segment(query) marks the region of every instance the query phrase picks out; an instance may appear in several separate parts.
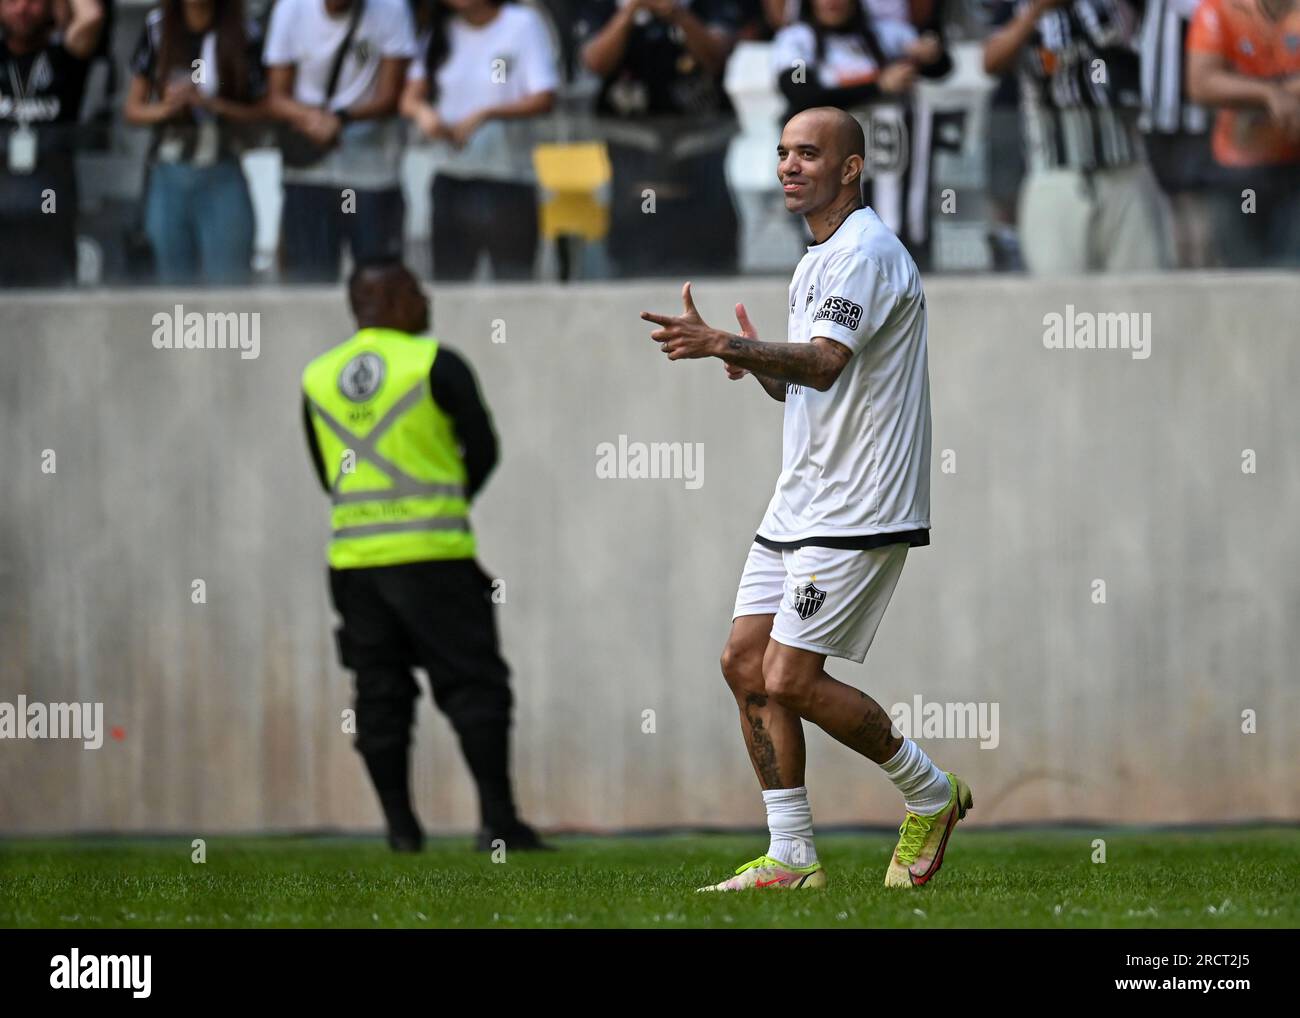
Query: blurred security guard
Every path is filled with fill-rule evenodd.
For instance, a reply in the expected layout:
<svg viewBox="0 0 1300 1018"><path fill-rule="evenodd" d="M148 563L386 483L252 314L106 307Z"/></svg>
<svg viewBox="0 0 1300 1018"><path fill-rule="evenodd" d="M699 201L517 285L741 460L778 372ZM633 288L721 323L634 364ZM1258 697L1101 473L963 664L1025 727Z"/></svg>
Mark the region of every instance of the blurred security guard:
<svg viewBox="0 0 1300 1018"><path fill-rule="evenodd" d="M435 702L451 722L478 789L482 818L477 847L488 850L498 837L512 850L542 847L535 832L517 817L508 771L509 726L512 704L508 667L499 653L490 579L475 561L476 543L468 518L469 505L497 462L497 440L470 368L460 356L424 334L429 324L429 304L414 276L401 264L390 262L359 266L349 281L350 304L359 329L354 337L313 360L303 372L304 422L316 470L333 503L329 562L332 599L343 622L337 633L341 663L356 672L356 748L361 752L385 813L390 846L396 851L419 851L424 837L409 797L409 741L418 689L410 671L414 665L426 670Z"/></svg>

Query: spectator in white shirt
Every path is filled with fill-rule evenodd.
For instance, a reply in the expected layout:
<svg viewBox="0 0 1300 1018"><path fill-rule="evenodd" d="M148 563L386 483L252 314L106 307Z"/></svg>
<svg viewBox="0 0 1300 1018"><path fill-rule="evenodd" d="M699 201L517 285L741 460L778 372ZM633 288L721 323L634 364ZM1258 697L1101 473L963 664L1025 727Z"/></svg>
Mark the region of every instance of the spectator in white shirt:
<svg viewBox="0 0 1300 1018"><path fill-rule="evenodd" d="M529 121L552 110L558 83L558 52L544 16L530 5L509 0L433 0L430 32L422 39L419 54L410 66L400 108L428 139L438 142L443 149L432 185L432 238L434 279L461 280L472 277L480 252L487 252L495 278L518 279L532 276L538 238L537 189L531 158L534 138Z"/></svg>
<svg viewBox="0 0 1300 1018"><path fill-rule="evenodd" d="M335 282L339 277L342 242L347 239L355 263L401 257L404 204L400 187L402 131L396 116L407 65L416 52L413 23L405 0L278 0L271 14L265 48L269 108L273 117L317 144L330 149L311 165L285 166L281 238L281 268L284 279L297 282ZM327 96L330 73L354 17L358 18L332 95Z"/></svg>

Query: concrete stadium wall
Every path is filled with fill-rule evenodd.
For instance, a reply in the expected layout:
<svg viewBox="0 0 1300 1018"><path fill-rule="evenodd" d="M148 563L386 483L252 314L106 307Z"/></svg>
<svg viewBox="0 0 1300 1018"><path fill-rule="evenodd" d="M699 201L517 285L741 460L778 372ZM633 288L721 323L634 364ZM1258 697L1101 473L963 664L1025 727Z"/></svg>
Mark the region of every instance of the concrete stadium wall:
<svg viewBox="0 0 1300 1018"><path fill-rule="evenodd" d="M1220 276L1106 280L934 279L928 284L934 429L933 546L914 550L866 665L829 668L883 702L997 702L1000 741L924 739L935 759L972 781L978 823L1079 818L1164 822L1300 817L1298 650L1300 531L1300 289L1294 276ZM0 701L103 701L109 736L97 751L60 741L0 741L0 831L374 829L380 817L341 721L351 684L334 660L323 558L328 512L304 453L296 385L304 362L351 332L339 292L278 290L195 294L146 291L0 298L0 449ZM762 824L761 802L717 662L741 565L779 468L781 411L754 383L728 384L718 362L664 362L636 312L679 307L677 283L444 289L435 296L435 332L473 359L503 440L504 460L474 512L485 568L505 582L499 617L518 701L514 768L525 813L544 826L612 828L689 824ZM898 823L900 803L879 770L810 728L808 776L817 823ZM469 830L477 822L471 787L449 728L421 698L414 784L431 831ZM187 310L261 312L261 354L154 350L152 316L181 302ZM1151 312L1152 353L1045 349L1044 315L1075 310ZM629 441L704 443L704 482L598 478L597 446ZM784 279L701 282L696 293L706 318L730 327L734 300L745 300L763 336L780 338L785 319ZM191 603L193 579L206 581L207 604ZM1257 734L1242 734L1245 710L1255 711ZM43 450L56 451L56 472L42 472ZM1242 472L1245 449L1255 450L1256 472Z"/></svg>

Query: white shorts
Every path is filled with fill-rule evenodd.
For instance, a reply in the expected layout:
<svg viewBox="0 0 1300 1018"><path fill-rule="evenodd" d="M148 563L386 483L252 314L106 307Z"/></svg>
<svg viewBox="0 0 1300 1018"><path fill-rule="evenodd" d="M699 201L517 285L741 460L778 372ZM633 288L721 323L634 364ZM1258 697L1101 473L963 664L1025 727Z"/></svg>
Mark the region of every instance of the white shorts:
<svg viewBox="0 0 1300 1018"><path fill-rule="evenodd" d="M859 662L863 662L896 586L907 555L908 544L899 543L872 549L837 549L809 546L777 552L756 542L751 547L740 582L733 618L749 615L775 614L771 638L784 645Z"/></svg>

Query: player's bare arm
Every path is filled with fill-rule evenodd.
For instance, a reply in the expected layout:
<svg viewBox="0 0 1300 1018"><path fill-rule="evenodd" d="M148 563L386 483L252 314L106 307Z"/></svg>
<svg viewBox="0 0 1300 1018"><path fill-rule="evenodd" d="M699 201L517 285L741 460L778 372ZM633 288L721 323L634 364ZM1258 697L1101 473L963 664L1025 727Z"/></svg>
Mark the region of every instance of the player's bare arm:
<svg viewBox="0 0 1300 1018"><path fill-rule="evenodd" d="M836 341L821 337L814 338L809 344L769 343L748 339L742 336L727 336L724 352L717 354L731 365L741 367L770 378L808 386L819 391L826 391L834 384L851 357L851 350Z"/></svg>
<svg viewBox="0 0 1300 1018"><path fill-rule="evenodd" d="M807 344L770 343L716 329L704 322L694 304L689 281L682 290L684 310L682 315L673 316L642 312L640 317L661 326L650 334L670 360L718 357L733 367L742 368L769 379L763 386L772 394L771 382L781 384L791 382L824 391L832 386L851 357L851 351L842 344L820 337Z"/></svg>
<svg viewBox="0 0 1300 1018"><path fill-rule="evenodd" d="M780 402L785 402L786 385L783 381L750 371L746 368L735 366L724 361L723 364L727 377L732 380L738 380L751 374L762 386L771 398ZM747 338L757 340L757 333L742 303L737 303L735 308L736 317L741 327L741 334Z"/></svg>

